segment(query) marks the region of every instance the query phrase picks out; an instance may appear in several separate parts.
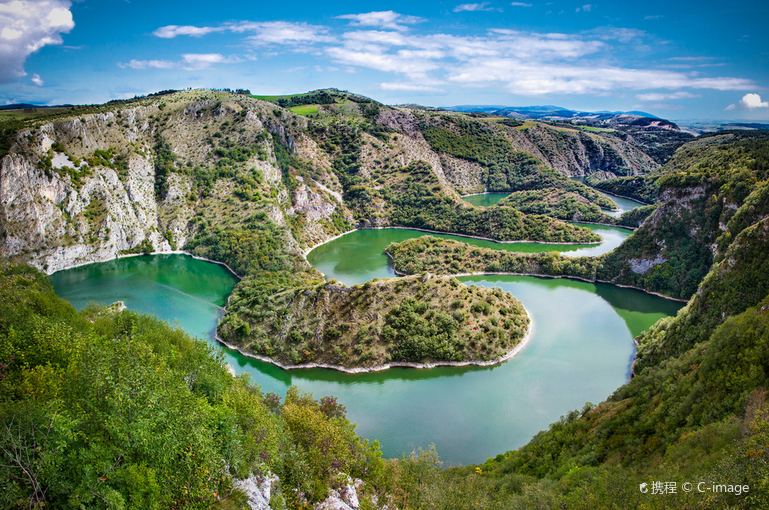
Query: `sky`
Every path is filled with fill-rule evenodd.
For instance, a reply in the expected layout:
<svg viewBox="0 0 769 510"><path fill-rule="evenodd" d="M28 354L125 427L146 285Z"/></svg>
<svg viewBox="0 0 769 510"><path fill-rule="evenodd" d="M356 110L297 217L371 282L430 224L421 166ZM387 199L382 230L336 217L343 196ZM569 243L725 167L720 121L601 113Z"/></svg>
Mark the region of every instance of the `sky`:
<svg viewBox="0 0 769 510"><path fill-rule="evenodd" d="M586 111L643 111L668 119L769 121L769 3L765 0L702 0L584 3L591 0L540 2L534 0L472 3L437 1L242 2L114 0L0 0L0 103L93 104L169 89L198 88L244 88L255 94L289 94L330 87L362 94L387 104L416 103L431 106L480 105L520 106L551 105Z"/></svg>

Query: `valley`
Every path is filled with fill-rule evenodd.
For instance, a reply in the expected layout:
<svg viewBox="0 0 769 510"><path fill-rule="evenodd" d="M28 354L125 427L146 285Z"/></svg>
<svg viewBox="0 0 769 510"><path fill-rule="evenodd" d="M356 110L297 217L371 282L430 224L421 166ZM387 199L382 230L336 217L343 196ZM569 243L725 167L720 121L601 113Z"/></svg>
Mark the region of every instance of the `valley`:
<svg viewBox="0 0 769 510"><path fill-rule="evenodd" d="M241 479L258 463L242 455L258 456L280 480L283 503L292 483L301 488L308 505L322 502L338 472L330 458L369 485L365 494L400 504L394 484L407 483L412 465L426 470L435 505L457 483L467 498L491 491L505 501L530 501L531 490L582 509L605 477L621 476L629 490L640 479L674 468L680 448L707 452L683 467L696 474L729 469L760 481L744 450L763 440L765 312L768 135L763 131L684 136L674 124L632 120L633 129L616 124L588 129L560 120L519 120L499 112L476 114L413 107L390 107L356 94L328 89L283 98L207 90L177 91L5 121L0 183L0 250L3 256L3 357L27 355L31 362L4 364L10 406L52 402L66 415L64 384L89 373L81 351L109 360L113 349L133 350L132 340L113 348L107 338L137 338L137 360L187 382L171 387L239 423L218 443L232 446ZM300 430L313 427L341 427L324 447L342 448L326 459ZM130 309L180 323L174 334L148 317L89 305L91 300L103 306L122 300ZM752 367L743 378L734 370L736 341ZM460 362L495 366L398 369L397 363L425 366ZM240 280L219 266L171 252L182 251L228 265ZM378 372L349 374L317 368L330 365L344 370L391 368ZM431 443L452 469L438 469ZM10 308L11 299L30 310L28 317ZM232 349L216 354L216 335ZM81 316L53 295L53 291L83 311ZM719 406L706 403L707 394L722 395ZM218 446L198 444L216 460ZM296 388L334 399L312 400ZM113 487L130 486L125 470ZM253 420L268 424L251 437ZM302 462L315 463L312 471L295 471ZM118 361L98 362L106 374ZM129 448L138 467L144 454ZM34 402L20 396L37 387ZM94 410L83 423L100 423ZM681 503L670 494L659 505ZM240 376L225 376L227 363ZM645 425L634 427L640 412Z"/></svg>

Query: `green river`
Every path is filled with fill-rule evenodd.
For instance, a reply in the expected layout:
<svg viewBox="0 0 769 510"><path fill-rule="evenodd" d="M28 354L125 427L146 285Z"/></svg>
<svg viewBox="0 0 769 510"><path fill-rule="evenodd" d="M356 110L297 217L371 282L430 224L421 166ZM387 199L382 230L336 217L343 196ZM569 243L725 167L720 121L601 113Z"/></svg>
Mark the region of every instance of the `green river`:
<svg viewBox="0 0 769 510"><path fill-rule="evenodd" d="M645 205L639 202L633 200L620 197L592 188L598 193L614 201L618 208L617 210L611 210L601 209L605 214L615 217L619 217L626 211ZM462 199L466 202L479 207L489 207L498 204L502 199L511 193L490 193L483 193L463 196ZM584 184L584 176L572 177L570 179Z"/></svg>
<svg viewBox="0 0 769 510"><path fill-rule="evenodd" d="M349 418L358 424L359 435L380 441L386 458L434 443L443 461L449 465L477 462L528 442L533 435L572 409L582 408L586 401L600 402L628 379L634 352L633 338L661 318L677 312L681 304L633 290L569 280L505 276L461 277L468 284L501 287L521 300L534 319L533 335L527 347L514 359L496 367L442 368L428 370L396 369L366 374L351 375L320 369L286 371L225 349L227 362L239 373L249 373L265 392L283 393L292 384L319 397L334 394L347 409ZM50 276L56 292L79 309L93 301L105 305L121 299L131 309L152 314L180 326L193 335L214 342L215 327L236 280L224 267L182 255L156 255L125 258L61 271ZM329 277L351 285L375 278L394 276L383 250L391 242L427 234L410 230L384 229L356 231L318 247L308 255L309 262ZM628 230L590 226L609 241L593 247L525 243L505 244L447 236L500 249L533 251L560 250L573 254L606 252L628 235Z"/></svg>

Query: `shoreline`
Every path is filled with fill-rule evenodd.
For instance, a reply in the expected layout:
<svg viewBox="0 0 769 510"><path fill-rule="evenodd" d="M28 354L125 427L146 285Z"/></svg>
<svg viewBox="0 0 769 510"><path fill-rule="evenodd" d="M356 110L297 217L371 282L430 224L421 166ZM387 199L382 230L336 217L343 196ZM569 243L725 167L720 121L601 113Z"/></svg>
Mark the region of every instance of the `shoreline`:
<svg viewBox="0 0 769 510"><path fill-rule="evenodd" d="M487 192L473 193L464 195L460 195L460 198L483 195L509 195L514 192L507 192L501 191L503 192Z"/></svg>
<svg viewBox="0 0 769 510"><path fill-rule="evenodd" d="M492 272L475 272L473 273L442 274L437 276L449 276L454 277L477 276L493 275L502 276L522 276L546 278L557 279L570 279L582 281L588 283L602 283L612 285L617 287L637 290L645 293L676 302L688 303L689 300L675 298L634 286L618 284L608 281L596 279L590 279L578 276L562 275L551 275L535 273ZM393 268L394 273L399 276L413 276L412 274L406 273ZM394 257L389 252L385 250L385 253L392 262Z"/></svg>
<svg viewBox="0 0 769 510"><path fill-rule="evenodd" d="M339 238L357 231L364 230L375 230L392 229L411 230L423 232L482 240L503 244L527 243L536 244L571 245L600 245L607 241L603 238L598 242L557 242L545 241L517 240L505 241L484 237L440 231L411 227L395 226L386 226L384 227L372 227L356 228L349 231L332 237L305 250L304 255L305 261L308 254L318 247ZM564 222L569 224L576 223L592 224L588 222ZM610 227L614 227L616 225L607 225L595 223L599 225Z"/></svg>
<svg viewBox="0 0 769 510"><path fill-rule="evenodd" d="M78 263L65 268L59 269L50 273L45 273L49 276L58 272L85 266L92 264L103 263L121 259L147 255L165 255L182 254L198 260L209 262L223 266L234 276L240 281L244 278L238 274L227 264L223 262L199 256L185 250L171 250L167 251L154 251L148 254L142 253L118 254L115 257L103 260Z"/></svg>
<svg viewBox="0 0 769 510"><path fill-rule="evenodd" d="M623 225L613 224L608 224L595 222L579 221L568 221L568 223L575 224L585 224L602 226L606 227L619 228L625 229L633 231L640 227L632 227ZM566 220L561 220L564 221Z"/></svg>
<svg viewBox="0 0 769 510"><path fill-rule="evenodd" d="M634 198L622 195L620 195L608 192L583 183L586 186L597 191L608 195L633 201L644 206L655 205L653 204L649 204Z"/></svg>
<svg viewBox="0 0 769 510"><path fill-rule="evenodd" d="M371 367L360 367L350 368L339 365L324 363L310 363L294 365L286 365L269 357L245 351L238 347L225 341L216 332L214 336L217 342L226 347L237 352L246 357L269 363L287 371L293 370L319 368L324 369L330 369L349 374L356 374L378 372L394 368L403 368L426 369L445 367L465 367L470 366L487 367L499 365L517 356L530 341L534 328L534 321L528 309L523 307L530 322L525 335L513 348L504 355L489 361L473 360L457 362L453 361L439 361L428 363L406 362L391 362Z"/></svg>

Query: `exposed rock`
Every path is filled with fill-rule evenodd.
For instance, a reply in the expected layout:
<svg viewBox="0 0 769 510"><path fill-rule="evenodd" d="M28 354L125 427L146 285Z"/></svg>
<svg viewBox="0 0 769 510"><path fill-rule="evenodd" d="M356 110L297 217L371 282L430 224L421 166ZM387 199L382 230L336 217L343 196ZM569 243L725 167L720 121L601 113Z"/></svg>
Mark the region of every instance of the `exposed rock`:
<svg viewBox="0 0 769 510"><path fill-rule="evenodd" d="M353 479L344 473L339 475L346 478L346 484L337 490L331 490L329 497L314 507L315 510L357 510L360 506L357 490L365 483L359 479Z"/></svg>
<svg viewBox="0 0 769 510"><path fill-rule="evenodd" d="M660 253L653 259L629 259L628 262L632 271L637 274L643 274L645 273L654 266L659 265L665 263L669 259L665 259Z"/></svg>
<svg viewBox="0 0 769 510"><path fill-rule="evenodd" d="M280 479L269 471L266 476L260 475L253 475L246 479L234 481L233 487L244 492L248 499L248 504L252 510L270 510L270 502L272 485Z"/></svg>

